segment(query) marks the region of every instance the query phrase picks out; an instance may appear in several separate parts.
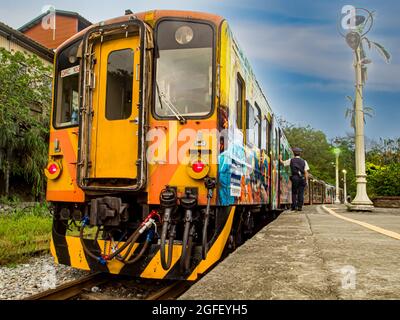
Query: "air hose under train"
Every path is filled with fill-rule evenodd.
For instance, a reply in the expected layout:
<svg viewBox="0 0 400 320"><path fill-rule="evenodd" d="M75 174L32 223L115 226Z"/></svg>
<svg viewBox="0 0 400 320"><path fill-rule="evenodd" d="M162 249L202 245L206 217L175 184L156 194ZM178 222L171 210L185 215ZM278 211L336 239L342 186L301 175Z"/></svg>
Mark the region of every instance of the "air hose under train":
<svg viewBox="0 0 400 320"><path fill-rule="evenodd" d="M125 260L126 258L129 254L131 250L128 250L126 254L124 259L121 261L127 265L130 265L135 263L138 262L145 253L151 244L153 240L155 234L153 230L150 230L147 236L145 243L143 247L137 256L131 260Z"/></svg>
<svg viewBox="0 0 400 320"><path fill-rule="evenodd" d="M211 204L211 200L213 197L213 190L215 189L216 185L216 180L213 178L206 178L205 181L205 186L208 191L207 196L207 206L205 214L204 221L202 236L202 260L206 260L208 252L208 232L207 234L208 229L210 210Z"/></svg>
<svg viewBox="0 0 400 320"><path fill-rule="evenodd" d="M181 270L186 271L189 269L191 257L193 238L195 231L193 224L193 210L197 206L198 200L197 202L197 198L189 189L186 193L186 196L180 199L181 206L185 209L184 225L184 229L182 243L182 254L180 260L180 264Z"/></svg>
<svg viewBox="0 0 400 320"><path fill-rule="evenodd" d="M141 225L128 239L120 248L114 251L111 255L103 256L97 256L87 248L86 244L83 237L85 228L89 225L89 218L85 217L82 222L82 225L80 231L80 238L81 244L86 254L97 261L103 265L105 265L108 261L112 260L125 250L129 245L129 249L122 259L120 261L125 263L124 259L125 260L128 256L133 246L137 240L145 231L150 229L155 223L154 219L156 215L157 217L159 212L153 211L144 221ZM148 245L149 235L146 240L145 246L147 250ZM129 264L133 263L140 259L141 255L139 253L140 257L133 262L129 261ZM144 254L145 250L142 250L141 254Z"/></svg>
<svg viewBox="0 0 400 320"><path fill-rule="evenodd" d="M154 209L143 222L139 228L139 236L143 234L145 231L149 229L145 243L143 247L140 252L134 259L130 260L129 259L130 254L135 244L137 239L131 242L128 249L124 255L125 256L121 257L117 256L117 259L122 262L126 264L133 264L139 260L143 255L146 251L152 242L154 238L156 231L151 230L151 226L154 225L156 230L157 229L154 218L157 216L160 221L160 216L158 212Z"/></svg>
<svg viewBox="0 0 400 320"><path fill-rule="evenodd" d="M172 264L173 248L174 240L176 236L176 227L172 218L172 216L176 209L177 203L177 195L175 190L167 186L161 193L160 198L160 203L164 211L163 224L160 241L160 253L161 263L164 270L169 270ZM166 247L167 235L168 237L168 256L166 259Z"/></svg>

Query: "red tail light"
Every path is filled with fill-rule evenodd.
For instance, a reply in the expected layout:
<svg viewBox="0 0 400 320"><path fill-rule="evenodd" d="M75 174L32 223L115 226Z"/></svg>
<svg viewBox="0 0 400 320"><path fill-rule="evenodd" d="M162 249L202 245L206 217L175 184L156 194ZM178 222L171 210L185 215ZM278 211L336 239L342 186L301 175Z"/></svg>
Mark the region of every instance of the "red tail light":
<svg viewBox="0 0 400 320"><path fill-rule="evenodd" d="M62 168L61 163L54 161L50 161L45 170L44 170L46 177L50 180L55 180L59 178L61 174L62 170Z"/></svg>
<svg viewBox="0 0 400 320"><path fill-rule="evenodd" d="M57 165L55 164L51 164L48 168L49 173L53 175L56 174L59 169Z"/></svg>
<svg viewBox="0 0 400 320"><path fill-rule="evenodd" d="M206 165L200 161L197 162L192 165L192 170L196 173L200 173L205 169Z"/></svg>

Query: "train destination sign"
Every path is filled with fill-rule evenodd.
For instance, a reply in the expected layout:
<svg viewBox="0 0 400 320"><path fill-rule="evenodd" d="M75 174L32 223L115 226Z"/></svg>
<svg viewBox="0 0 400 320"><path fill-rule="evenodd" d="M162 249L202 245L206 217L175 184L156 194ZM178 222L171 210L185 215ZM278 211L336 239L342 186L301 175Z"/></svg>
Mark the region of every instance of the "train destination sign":
<svg viewBox="0 0 400 320"><path fill-rule="evenodd" d="M80 72L80 66L78 65L79 66L70 67L72 68L65 69L61 71L61 78L64 78L72 75L77 74Z"/></svg>

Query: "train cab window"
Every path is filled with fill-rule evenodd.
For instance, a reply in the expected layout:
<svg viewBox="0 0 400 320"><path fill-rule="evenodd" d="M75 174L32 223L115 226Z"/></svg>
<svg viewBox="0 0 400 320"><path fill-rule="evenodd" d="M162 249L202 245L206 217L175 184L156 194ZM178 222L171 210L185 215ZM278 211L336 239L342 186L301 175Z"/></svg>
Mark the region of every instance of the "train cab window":
<svg viewBox="0 0 400 320"><path fill-rule="evenodd" d="M77 56L78 47L80 42L77 42L66 48L57 56L56 65L57 74L56 79L56 89L55 97L56 104L55 108L54 125L57 128L62 128L66 127L77 126L79 121L79 81L80 65Z"/></svg>
<svg viewBox="0 0 400 320"><path fill-rule="evenodd" d="M238 73L238 76L236 84L236 122L238 129L243 129L243 114L244 94L244 82Z"/></svg>
<svg viewBox="0 0 400 320"><path fill-rule="evenodd" d="M128 119L132 113L133 74L134 62L134 51L131 49L124 49L122 50L114 51L110 53L108 58L107 81L106 112L106 118L109 120L119 120Z"/></svg>
<svg viewBox="0 0 400 320"><path fill-rule="evenodd" d="M172 21L164 20L157 26L156 67L155 92L155 115L162 118L201 117L203 118L211 114L212 108L213 86L213 77L214 71L213 64L214 32L211 26L205 23L199 23L184 21Z"/></svg>
<svg viewBox="0 0 400 320"><path fill-rule="evenodd" d="M246 103L247 109L246 115L247 115L246 127L246 131L247 143L252 146L258 147L259 149L260 145L260 127L261 123L260 118L261 114L260 110L258 106L254 107L247 101Z"/></svg>

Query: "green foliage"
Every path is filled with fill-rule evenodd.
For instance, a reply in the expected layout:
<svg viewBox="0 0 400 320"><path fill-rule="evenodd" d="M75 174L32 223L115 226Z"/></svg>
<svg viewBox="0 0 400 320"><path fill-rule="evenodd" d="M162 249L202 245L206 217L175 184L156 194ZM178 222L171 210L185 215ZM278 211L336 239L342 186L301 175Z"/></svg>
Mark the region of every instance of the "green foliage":
<svg viewBox="0 0 400 320"><path fill-rule="evenodd" d="M373 146L366 156L367 162L368 185L368 190L371 197L382 196L400 196L400 138L395 139L382 139L378 142L375 142Z"/></svg>
<svg viewBox="0 0 400 320"><path fill-rule="evenodd" d="M312 174L316 177L334 185L335 183L335 168L334 166L335 156L332 150L332 145L341 150L339 159L340 173L341 180L340 185L343 186L342 178L343 178L342 170L346 168L347 174L347 180L348 194L354 198L356 191L355 160L355 145L353 136L339 137L334 139L332 143L328 143L326 136L323 132L314 129L310 127L302 127L283 122L282 125L289 142L293 146L299 147L304 150L303 157L308 161ZM370 197L381 196L400 196L400 138L396 139L381 139L379 143L375 142L373 146L366 154L368 182L368 192Z"/></svg>
<svg viewBox="0 0 400 320"><path fill-rule="evenodd" d="M395 139L380 139L380 141L374 143L372 148L367 154L367 161L379 166L383 166L388 165L394 163L400 163L400 138Z"/></svg>
<svg viewBox="0 0 400 320"><path fill-rule="evenodd" d="M303 158L306 159L309 164L312 174L316 177L330 183L335 183L335 173L333 163L335 157L331 151L331 147L327 140L326 135L321 131L316 130L310 127L311 126L305 127L295 126L286 122L284 125L285 134L289 142L292 147L300 147L303 151Z"/></svg>
<svg viewBox="0 0 400 320"><path fill-rule="evenodd" d="M299 147L303 149L303 158L306 159L310 166L311 172L315 177L335 186L336 180L335 162L336 158L333 152L333 146L341 150L339 160L340 186L343 187L343 177L342 170L346 168L347 174L347 184L348 194L354 197L356 192L355 173L354 137L350 136L336 138L333 142L329 143L325 134L321 131L313 129L309 126L305 127L297 126L284 121L280 121L283 127L286 135L291 146Z"/></svg>
<svg viewBox="0 0 400 320"><path fill-rule="evenodd" d="M355 144L354 137L350 135L345 136L347 137L339 137L333 140L334 144L341 150L339 161L340 169L340 174L343 178L342 171L344 168L347 172L347 189L349 195L354 198L356 194L356 188L355 165ZM342 181L341 181L340 185L343 186Z"/></svg>
<svg viewBox="0 0 400 320"><path fill-rule="evenodd" d="M4 49L0 49L0 170L5 175L8 168L12 175L23 177L32 187L33 195L38 196L43 188L44 181L43 170L47 162L49 113L51 102L51 68L45 66L37 57L24 54L20 52L10 53ZM38 109L43 111L38 113L33 111Z"/></svg>
<svg viewBox="0 0 400 320"><path fill-rule="evenodd" d="M17 263L24 261L26 258L39 251L47 251L49 247L49 243L51 236L52 218L46 205L38 205L33 208L21 210L17 210L8 214L4 214L0 216L0 265L4 264Z"/></svg>
<svg viewBox="0 0 400 320"><path fill-rule="evenodd" d="M0 196L0 204L6 204L4 205L14 206L19 204L20 202L21 204L21 200L18 195L13 195L11 196Z"/></svg>
<svg viewBox="0 0 400 320"><path fill-rule="evenodd" d="M400 196L400 163L392 163L386 166L377 166L373 164L368 164L368 190L370 197L383 196Z"/></svg>

